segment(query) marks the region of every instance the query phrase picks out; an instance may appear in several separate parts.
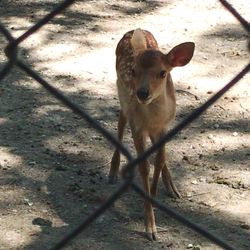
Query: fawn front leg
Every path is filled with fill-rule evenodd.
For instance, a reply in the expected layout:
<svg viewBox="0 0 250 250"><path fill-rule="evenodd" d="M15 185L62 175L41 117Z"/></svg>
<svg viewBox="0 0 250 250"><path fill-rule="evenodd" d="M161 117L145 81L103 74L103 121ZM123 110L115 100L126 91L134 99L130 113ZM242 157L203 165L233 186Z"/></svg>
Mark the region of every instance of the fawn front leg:
<svg viewBox="0 0 250 250"><path fill-rule="evenodd" d="M114 184L117 180L118 170L119 172L120 160L120 151L116 148L113 155L111 162L111 165L109 173L109 182L110 184ZM118 138L119 142L122 142L124 131L127 120L127 119L123 113L122 109L121 111L120 109L118 124Z"/></svg>
<svg viewBox="0 0 250 250"><path fill-rule="evenodd" d="M145 224L147 237L152 241L157 239L156 233L157 233L155 222L155 218L152 205L150 201L146 200L145 200L144 204L145 216ZM149 196L150 194L150 189L149 178L150 166L148 160L145 160L139 163L139 172L142 179L144 190ZM145 138L140 134L133 134L134 143L137 153L138 156L142 154L145 150Z"/></svg>
<svg viewBox="0 0 250 250"><path fill-rule="evenodd" d="M151 186L151 194L154 198L155 197L157 192L157 188L159 177L165 162L165 147L163 146L159 148L156 154L154 162L154 171L153 178ZM161 134L164 134L164 130L160 135L150 135L150 138L153 145L158 139L159 139Z"/></svg>
<svg viewBox="0 0 250 250"><path fill-rule="evenodd" d="M164 165L165 161L165 148L163 145L157 152L155 157L154 166L154 171L153 178L151 186L151 194L154 198L156 196L157 192L157 188L159 177Z"/></svg>

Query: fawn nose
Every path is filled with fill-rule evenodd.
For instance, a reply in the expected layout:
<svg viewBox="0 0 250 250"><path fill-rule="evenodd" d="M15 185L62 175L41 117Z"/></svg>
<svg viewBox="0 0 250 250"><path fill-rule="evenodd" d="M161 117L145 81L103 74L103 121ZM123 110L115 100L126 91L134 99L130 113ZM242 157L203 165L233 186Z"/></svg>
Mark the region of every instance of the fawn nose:
<svg viewBox="0 0 250 250"><path fill-rule="evenodd" d="M138 88L136 95L137 93L137 97L141 100L146 100L149 96L149 90L146 88L140 88L139 90Z"/></svg>

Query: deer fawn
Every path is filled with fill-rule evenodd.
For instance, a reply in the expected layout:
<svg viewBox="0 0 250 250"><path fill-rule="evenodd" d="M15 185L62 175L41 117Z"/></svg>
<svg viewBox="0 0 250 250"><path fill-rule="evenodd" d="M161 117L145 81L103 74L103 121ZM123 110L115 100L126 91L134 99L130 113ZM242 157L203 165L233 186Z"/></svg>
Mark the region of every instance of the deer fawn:
<svg viewBox="0 0 250 250"><path fill-rule="evenodd" d="M119 42L116 49L116 58L117 86L121 109L119 114L118 129L118 138L121 143L127 119L130 125L135 147L138 155L142 154L145 150L146 144L146 138L149 137L152 143L161 137L167 131L167 127L170 122L175 117L176 107L175 91L170 73L174 67L187 65L193 56L195 44L191 42L182 43L173 48L169 53L165 54L159 50L157 42L151 33L137 28L136 30L127 32ZM177 198L181 197L172 180L171 175L165 162L165 147L163 146L157 151L154 163L154 172L151 187L149 180L149 174L150 166L147 159L139 164L139 172L141 176L145 192L154 197L157 191L157 185L160 174L162 174L162 180L169 195ZM146 200L144 205L145 213L145 222L147 237L151 240L156 240L156 231L155 219L152 204ZM117 148L113 154L109 176L109 182L114 183L117 178L120 162L120 153Z"/></svg>

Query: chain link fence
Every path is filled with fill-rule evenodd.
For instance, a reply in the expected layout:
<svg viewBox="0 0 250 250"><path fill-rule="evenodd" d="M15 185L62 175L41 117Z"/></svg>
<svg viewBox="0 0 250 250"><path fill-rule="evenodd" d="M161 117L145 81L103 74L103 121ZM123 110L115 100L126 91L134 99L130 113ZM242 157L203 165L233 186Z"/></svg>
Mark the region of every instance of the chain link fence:
<svg viewBox="0 0 250 250"><path fill-rule="evenodd" d="M146 159L160 147L170 140L185 127L197 118L233 86L245 75L250 71L250 63L243 68L237 75L220 90L209 99L202 105L188 116L158 141L154 144L142 155L137 158L133 158L127 148L118 142L118 140L104 128L93 118L79 106L73 102L61 92L54 87L30 67L25 64L17 55L19 45L27 38L46 24L58 14L76 1L70 0L65 0L55 8L51 12L20 36L15 39L7 29L0 23L0 32L5 36L8 41L8 44L5 49L5 53L7 57L7 61L0 71L0 81L3 85L3 80L10 72L15 65L39 83L66 106L85 120L95 129L100 133L124 154L128 161L128 163L124 168L124 180L114 193L96 210L91 214L76 228L67 235L57 244L51 249L55 250L62 249L79 234L84 231L87 227L110 207L127 189L129 186L145 199L149 199L151 203L164 212L181 223L202 235L224 249L235 249L230 243L226 242L199 225L189 220L189 219L167 206L162 204L148 195L138 186L134 180L134 171L138 163ZM241 24L249 34L250 32L250 24L226 1L222 0L218 0ZM250 51L250 41L248 41L248 47Z"/></svg>

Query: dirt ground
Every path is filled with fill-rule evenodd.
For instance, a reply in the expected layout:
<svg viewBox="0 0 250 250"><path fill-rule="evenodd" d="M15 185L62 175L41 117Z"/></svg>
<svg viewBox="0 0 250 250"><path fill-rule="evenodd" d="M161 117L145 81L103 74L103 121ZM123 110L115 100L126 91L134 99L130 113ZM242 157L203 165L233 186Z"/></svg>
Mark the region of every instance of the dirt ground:
<svg viewBox="0 0 250 250"><path fill-rule="evenodd" d="M248 63L249 55L246 42L249 37L236 20L216 0L204 1L185 0L181 1L134 1L97 0L93 1L78 1L35 34L22 43L19 54L32 67L95 118L115 135L119 103L116 93L114 55L116 44L126 31L139 27L149 30L154 34L162 50L166 51L181 42L192 41L196 42L196 51L191 63L183 68L175 69L172 74L177 91L178 112L175 125L218 90ZM49 249L75 227L113 193L117 186L107 184L107 179L113 146L82 120L44 90L39 84L16 68L0 83L0 249L32 250ZM198 119L166 145L169 164L176 184L183 196L182 200L173 200L166 196L162 182L159 186L158 199L208 229L228 242L237 249L250 249L250 119L250 81L249 74ZM65 249L220 249L212 243L156 209L156 217L160 239L156 242L150 242L144 237L143 208L143 199L129 189L116 203ZM1 0L0 5L1 21L16 37L56 6L58 1L48 0L25 1ZM246 19L250 19L248 1L232 0L231 2ZM6 44L4 37L0 36L0 57L2 66L6 59L2 49ZM127 129L124 144L134 153L129 129Z"/></svg>

